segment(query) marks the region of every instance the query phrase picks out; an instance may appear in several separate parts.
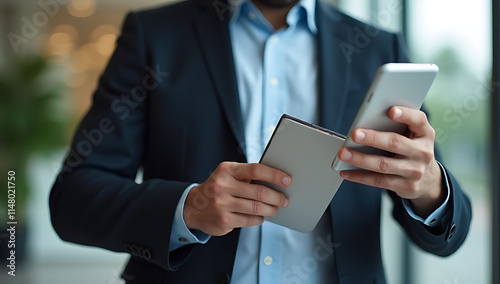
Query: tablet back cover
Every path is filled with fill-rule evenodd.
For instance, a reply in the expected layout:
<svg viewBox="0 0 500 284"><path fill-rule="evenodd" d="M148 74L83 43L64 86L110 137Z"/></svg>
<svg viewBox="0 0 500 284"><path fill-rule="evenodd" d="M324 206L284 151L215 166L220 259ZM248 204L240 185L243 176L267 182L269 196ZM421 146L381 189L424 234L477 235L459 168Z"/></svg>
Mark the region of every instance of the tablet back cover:
<svg viewBox="0 0 500 284"><path fill-rule="evenodd" d="M283 193L289 198L291 204L286 208L279 208L278 214L273 217L266 217L266 220L301 232L309 232L313 230L343 181L338 172L332 170L331 165L338 151L343 145L345 137L339 134L299 120L283 114L271 138L261 159L260 163L282 170L291 176L292 184L287 188L267 183L258 182Z"/></svg>

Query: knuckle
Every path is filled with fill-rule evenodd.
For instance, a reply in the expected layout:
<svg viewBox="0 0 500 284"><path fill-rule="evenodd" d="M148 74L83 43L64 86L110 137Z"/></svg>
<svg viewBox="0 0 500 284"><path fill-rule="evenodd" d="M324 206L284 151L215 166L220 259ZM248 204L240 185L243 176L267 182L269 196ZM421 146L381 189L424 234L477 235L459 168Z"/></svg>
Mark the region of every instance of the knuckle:
<svg viewBox="0 0 500 284"><path fill-rule="evenodd" d="M389 147L392 149L399 149L402 142L400 136L396 134L393 134L389 142Z"/></svg>
<svg viewBox="0 0 500 284"><path fill-rule="evenodd" d="M203 194L206 197L210 199L216 197L220 195L220 187L217 187L212 183L204 187L202 191L200 189L199 194Z"/></svg>
<svg viewBox="0 0 500 284"><path fill-rule="evenodd" d="M423 162L427 164L434 160L434 152L432 148L427 148L429 149L417 150L412 152L410 156L411 159L418 162Z"/></svg>
<svg viewBox="0 0 500 284"><path fill-rule="evenodd" d="M430 127L429 131L429 135L433 141L434 141L434 140L436 136L436 130L432 127Z"/></svg>
<svg viewBox="0 0 500 284"><path fill-rule="evenodd" d="M380 188L384 188L386 183L384 176L380 175L377 175L374 179L374 184L375 186Z"/></svg>
<svg viewBox="0 0 500 284"><path fill-rule="evenodd" d="M219 164L218 169L224 172L226 172L230 170L231 166L232 166L230 162L223 162Z"/></svg>
<svg viewBox="0 0 500 284"><path fill-rule="evenodd" d="M389 167L389 164L386 158L385 157L381 157L379 162L378 169L381 172L386 172Z"/></svg>
<svg viewBox="0 0 500 284"><path fill-rule="evenodd" d="M217 209L223 208L226 204L222 198L213 198L211 202L211 203L214 208L219 208Z"/></svg>
<svg viewBox="0 0 500 284"><path fill-rule="evenodd" d="M411 171L411 175L412 179L419 180L423 177L424 173L422 169L418 168L419 169L415 169Z"/></svg>
<svg viewBox="0 0 500 284"><path fill-rule="evenodd" d="M218 228L225 229L229 229L230 227L230 217L225 214L220 214L216 219L216 225Z"/></svg>
<svg viewBox="0 0 500 284"><path fill-rule="evenodd" d="M253 164L250 164L250 169L249 167L251 177L253 178L251 179L257 179L259 174L259 164L255 164L257 163Z"/></svg>
<svg viewBox="0 0 500 284"><path fill-rule="evenodd" d="M422 111L419 111L419 117L418 117L421 123L426 123L428 120L426 113Z"/></svg>
<svg viewBox="0 0 500 284"><path fill-rule="evenodd" d="M215 196L220 195L225 187L226 187L227 179L222 176L218 176L214 178L212 182L212 185L209 190L209 193Z"/></svg>
<svg viewBox="0 0 500 284"><path fill-rule="evenodd" d="M378 138L379 134L378 132L367 129L368 130L364 130L366 137L365 139L368 141L369 145L373 145Z"/></svg>
<svg viewBox="0 0 500 284"><path fill-rule="evenodd" d="M428 120L427 116L424 112L420 111L419 114L419 116L417 118L417 124L421 126L425 126L428 122Z"/></svg>
<svg viewBox="0 0 500 284"><path fill-rule="evenodd" d="M422 155L424 162L429 163L433 160L434 160L434 154L432 150L426 150L428 151L424 151L423 150Z"/></svg>
<svg viewBox="0 0 500 284"><path fill-rule="evenodd" d="M252 204L252 212L256 215L260 215L260 214L262 210L262 203L257 201L253 201Z"/></svg>
<svg viewBox="0 0 500 284"><path fill-rule="evenodd" d="M266 192L265 187L261 185L257 185L255 189L255 199L259 201L263 201L266 197Z"/></svg>
<svg viewBox="0 0 500 284"><path fill-rule="evenodd" d="M410 181L412 182L409 182L407 188L410 193L413 194L417 193L418 189L418 182L414 181Z"/></svg>

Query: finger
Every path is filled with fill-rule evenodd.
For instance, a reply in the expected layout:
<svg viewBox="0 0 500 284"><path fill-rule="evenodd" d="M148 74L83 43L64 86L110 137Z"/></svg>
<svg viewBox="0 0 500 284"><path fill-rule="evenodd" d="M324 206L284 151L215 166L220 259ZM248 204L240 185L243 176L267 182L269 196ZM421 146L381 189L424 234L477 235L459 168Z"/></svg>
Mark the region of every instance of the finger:
<svg viewBox="0 0 500 284"><path fill-rule="evenodd" d="M264 221L264 217L260 216L243 214L237 213L233 213L232 216L232 221L234 225L234 228L248 227L250 226L261 225Z"/></svg>
<svg viewBox="0 0 500 284"><path fill-rule="evenodd" d="M390 132L382 132L369 129L358 129L360 128L354 130L352 135L353 141L360 145L364 145L387 151L392 153L399 154L404 156L408 156L417 149L418 149L419 145L418 143L402 135L396 133Z"/></svg>
<svg viewBox="0 0 500 284"><path fill-rule="evenodd" d="M341 171L340 175L346 180L380 188L387 189L393 191L402 198L409 199L415 199L418 195L417 187L415 182L408 182L408 180L404 178L392 175L386 175L367 171L357 170L348 170L346 171Z"/></svg>
<svg viewBox="0 0 500 284"><path fill-rule="evenodd" d="M408 125L409 130L413 132L417 137L428 136L435 136L435 131L431 126L427 118L426 114L422 111L400 106L394 106L389 111L389 117L394 121L406 124Z"/></svg>
<svg viewBox="0 0 500 284"><path fill-rule="evenodd" d="M257 216L270 217L275 216L278 212L278 208L259 201L252 200L240 198L235 198L230 207L229 210L234 213L238 213L248 215L253 215Z"/></svg>
<svg viewBox="0 0 500 284"><path fill-rule="evenodd" d="M228 171L232 176L238 180L254 180L263 181L286 187L291 184L291 180L290 176L283 172L279 170L260 164L254 163L250 164L234 163L229 163Z"/></svg>
<svg viewBox="0 0 500 284"><path fill-rule="evenodd" d="M401 188L404 184L405 179L397 176L391 175L382 174L368 171L356 170L348 170L340 172L341 177L345 179L350 181L367 185L391 190L396 191L395 189Z"/></svg>
<svg viewBox="0 0 500 284"><path fill-rule="evenodd" d="M233 186L236 190L232 191L231 194L233 196L250 200L257 201L265 203L269 205L280 207L286 207L289 205L289 201L284 194L263 185L259 184L253 184L241 183L238 185Z"/></svg>
<svg viewBox="0 0 500 284"><path fill-rule="evenodd" d="M408 162L402 159L399 159L377 155L367 154L351 149L346 148L342 148L339 152L339 158L343 161L360 168L370 171L385 174L396 175L406 177L412 177L417 173L409 166Z"/></svg>

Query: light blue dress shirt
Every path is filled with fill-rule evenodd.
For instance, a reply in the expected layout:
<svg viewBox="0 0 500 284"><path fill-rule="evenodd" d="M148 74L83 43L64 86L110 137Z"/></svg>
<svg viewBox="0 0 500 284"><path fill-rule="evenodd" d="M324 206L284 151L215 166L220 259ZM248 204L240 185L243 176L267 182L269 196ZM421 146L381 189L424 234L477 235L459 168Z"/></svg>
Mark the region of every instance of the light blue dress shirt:
<svg viewBox="0 0 500 284"><path fill-rule="evenodd" d="M315 22L315 0L302 0L291 9L286 19L288 26L277 31L270 25L253 3L249 0L236 1L230 24L230 31L236 71L241 111L245 129L245 151L249 163L258 162L273 131L282 114L286 113L312 123L317 123L318 111L318 67L316 41L317 28ZM262 226L245 227L241 229L232 276L232 283L258 284L273 283L337 283L336 276L332 273L335 260L331 218L330 214L325 214L314 231L306 234L294 231L266 221ZM176 209L169 250L172 251L184 245L194 243L206 243L211 236L195 230L189 230L184 222L182 213L187 195L195 183L185 190ZM409 201L404 201L405 208L412 217L428 225L438 224L448 202L448 197L444 204L424 220L413 212Z"/></svg>

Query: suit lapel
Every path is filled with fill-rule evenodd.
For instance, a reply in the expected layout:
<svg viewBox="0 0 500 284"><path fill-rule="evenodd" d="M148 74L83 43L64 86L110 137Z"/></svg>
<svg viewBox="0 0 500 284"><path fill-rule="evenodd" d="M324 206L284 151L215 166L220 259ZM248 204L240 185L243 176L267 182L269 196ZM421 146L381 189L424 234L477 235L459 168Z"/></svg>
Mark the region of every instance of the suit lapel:
<svg viewBox="0 0 500 284"><path fill-rule="evenodd" d="M349 27L342 21L338 12L321 0L317 0L316 11L316 19L318 28L319 70L320 116L320 125L329 129L336 130L340 128L341 123L341 119L343 115L351 73L351 64L349 64L341 49L344 44L352 44L353 38L353 33Z"/></svg>
<svg viewBox="0 0 500 284"><path fill-rule="evenodd" d="M194 23L196 34L216 92L229 125L241 149L245 149L245 140L233 57L229 29L230 12L228 4L220 0L214 1L202 0L197 3L200 7L198 17L194 17ZM346 59L341 50L341 46L345 44L352 44L353 34L349 27L341 21L338 12L334 10L327 3L317 0L316 13L318 33L319 79L320 108L320 125L333 130L339 129L346 100L346 95L351 73L351 66Z"/></svg>
<svg viewBox="0 0 500 284"><path fill-rule="evenodd" d="M201 47L202 53L209 70L210 76L220 103L229 125L240 147L244 151L245 140L238 91L237 82L230 37L229 28L230 12L229 5L221 0L211 1L202 1L198 2L199 8L199 16L194 17L194 24L197 38Z"/></svg>

